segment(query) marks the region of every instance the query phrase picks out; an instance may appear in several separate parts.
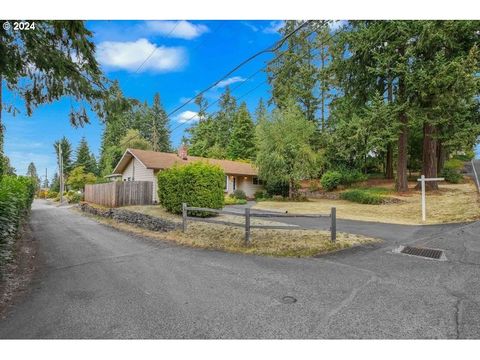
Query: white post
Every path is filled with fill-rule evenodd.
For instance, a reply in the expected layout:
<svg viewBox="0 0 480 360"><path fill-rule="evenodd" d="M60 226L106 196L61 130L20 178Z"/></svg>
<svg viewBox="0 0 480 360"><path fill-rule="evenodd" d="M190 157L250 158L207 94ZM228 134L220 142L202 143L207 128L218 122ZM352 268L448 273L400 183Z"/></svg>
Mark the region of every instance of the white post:
<svg viewBox="0 0 480 360"><path fill-rule="evenodd" d="M426 204L425 185L425 176L423 175L421 175L421 189L422 195L421 193L422 199L421 197L422 207L422 221L425 222L426 220Z"/></svg>
<svg viewBox="0 0 480 360"><path fill-rule="evenodd" d="M443 181L446 179L442 178L427 178L423 175L420 176L422 177L416 180L421 182L421 192L422 212L422 221L425 222L426 220L426 202L425 183L427 181Z"/></svg>

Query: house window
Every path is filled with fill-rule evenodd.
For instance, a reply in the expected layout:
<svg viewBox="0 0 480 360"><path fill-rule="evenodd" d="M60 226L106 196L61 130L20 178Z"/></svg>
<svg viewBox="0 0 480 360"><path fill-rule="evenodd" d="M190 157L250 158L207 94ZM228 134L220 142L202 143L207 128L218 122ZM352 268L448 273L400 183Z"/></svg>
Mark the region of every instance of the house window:
<svg viewBox="0 0 480 360"><path fill-rule="evenodd" d="M264 185L264 184L263 180L259 179L257 176L253 176L252 179L252 184L255 185Z"/></svg>

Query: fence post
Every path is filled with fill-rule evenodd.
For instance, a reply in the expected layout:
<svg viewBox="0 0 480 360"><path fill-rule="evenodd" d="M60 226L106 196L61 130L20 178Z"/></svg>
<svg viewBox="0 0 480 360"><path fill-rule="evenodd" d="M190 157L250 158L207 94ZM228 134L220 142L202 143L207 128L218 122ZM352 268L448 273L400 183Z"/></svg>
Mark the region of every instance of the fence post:
<svg viewBox="0 0 480 360"><path fill-rule="evenodd" d="M250 241L250 208L245 208L245 245L248 245Z"/></svg>
<svg viewBox="0 0 480 360"><path fill-rule="evenodd" d="M332 207L331 210L331 225L330 229L331 233L331 241L334 242L336 241L336 207Z"/></svg>
<svg viewBox="0 0 480 360"><path fill-rule="evenodd" d="M187 205L186 203L182 203L182 231L185 232L187 231Z"/></svg>

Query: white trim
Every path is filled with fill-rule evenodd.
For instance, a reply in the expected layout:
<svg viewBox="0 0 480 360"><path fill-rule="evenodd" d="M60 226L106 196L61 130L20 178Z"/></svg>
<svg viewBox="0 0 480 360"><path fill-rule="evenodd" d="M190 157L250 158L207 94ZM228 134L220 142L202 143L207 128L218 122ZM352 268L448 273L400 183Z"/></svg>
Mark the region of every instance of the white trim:
<svg viewBox="0 0 480 360"><path fill-rule="evenodd" d="M117 169L119 165L128 153L134 158L138 160L145 168L146 169L147 169L146 165L137 157L129 150L131 149L126 149L124 153L119 161L113 171L113 173L117 173ZM120 174L123 174L123 170L122 173ZM127 164L128 166L128 163Z"/></svg>
<svg viewBox="0 0 480 360"><path fill-rule="evenodd" d="M228 194L229 186L229 176L227 175L225 175L226 181L226 187L224 188L224 192L227 192Z"/></svg>

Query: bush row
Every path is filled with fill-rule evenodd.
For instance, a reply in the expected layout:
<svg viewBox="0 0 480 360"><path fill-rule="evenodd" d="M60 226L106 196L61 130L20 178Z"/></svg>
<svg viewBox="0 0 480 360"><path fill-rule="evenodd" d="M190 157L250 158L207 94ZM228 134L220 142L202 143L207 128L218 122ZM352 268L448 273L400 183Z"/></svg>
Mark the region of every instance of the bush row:
<svg viewBox="0 0 480 360"><path fill-rule="evenodd" d="M2 273L3 267L11 258L13 253L13 248L18 232L20 226L28 214L32 202L35 194L35 185L31 178L18 176L4 176L0 178L0 277Z"/></svg>

